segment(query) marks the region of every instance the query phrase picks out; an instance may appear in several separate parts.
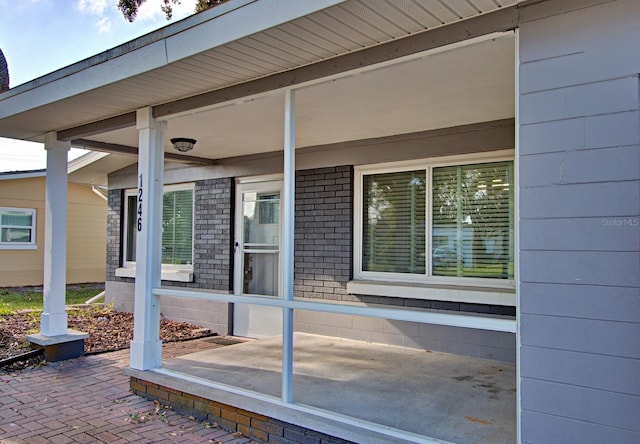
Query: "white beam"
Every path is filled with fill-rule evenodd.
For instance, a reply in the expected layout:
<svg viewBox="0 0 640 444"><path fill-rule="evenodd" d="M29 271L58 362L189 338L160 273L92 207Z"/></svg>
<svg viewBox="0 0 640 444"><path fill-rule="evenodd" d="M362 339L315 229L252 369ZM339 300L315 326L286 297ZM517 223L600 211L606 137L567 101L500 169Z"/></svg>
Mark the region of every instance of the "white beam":
<svg viewBox="0 0 640 444"><path fill-rule="evenodd" d="M161 342L159 336L160 313L158 299L152 294L153 288L160 287L161 277L161 229L164 156L163 135L166 124L153 120L151 107L137 110L137 127L139 135L138 183L136 261L134 321L134 335L130 350L130 366L141 371L160 367L162 356Z"/></svg>
<svg viewBox="0 0 640 444"><path fill-rule="evenodd" d="M369 317L383 319L414 322L437 325L516 333L516 320L505 317L487 315L483 316L473 313L467 314L433 310L418 311L401 308L387 308L372 306L351 305L342 303L314 302L299 300L288 301L273 297L241 295L235 295L224 293L159 288L153 291L156 296L163 296L185 298L190 298L198 300L215 301L251 304L270 307L284 307L299 310Z"/></svg>
<svg viewBox="0 0 640 444"><path fill-rule="evenodd" d="M67 316L65 310L66 288L66 260L67 240L66 236L67 216L67 160L70 143L58 141L55 132L45 134L45 149L47 153L45 204L44 267L43 296L43 312L41 316L40 334L46 337L67 335Z"/></svg>
<svg viewBox="0 0 640 444"><path fill-rule="evenodd" d="M295 90L286 90L285 95L284 142L284 168L283 212L282 268L282 291L283 299L287 301L293 301L294 297L293 289L294 273L294 221L295 199ZM293 374L293 308L283 307L282 375L282 401L290 404L293 400L292 386Z"/></svg>

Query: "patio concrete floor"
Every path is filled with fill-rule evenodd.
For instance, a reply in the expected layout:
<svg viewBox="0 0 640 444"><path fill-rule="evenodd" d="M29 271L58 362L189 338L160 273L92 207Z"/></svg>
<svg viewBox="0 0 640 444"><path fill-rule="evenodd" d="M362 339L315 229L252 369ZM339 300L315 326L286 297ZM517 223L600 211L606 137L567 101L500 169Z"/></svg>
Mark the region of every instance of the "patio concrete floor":
<svg viewBox="0 0 640 444"><path fill-rule="evenodd" d="M281 382L281 337L273 337L212 350L207 350L169 359L162 364L171 376L162 375L160 383L225 403L356 442L421 442L418 436L409 441L366 430L368 426L354 422L347 424L337 419L344 415L412 433L455 443L511 443L516 441L516 383L515 366L505 363L442 353L368 343L331 337L296 333L294 340L294 403L336 413L340 415L315 414L308 411L299 412L279 402ZM220 390L220 384L254 391L267 396L267 401L248 398L242 394ZM173 372L189 375L188 381L178 381ZM135 375L149 380L148 375ZM276 402L267 402L272 395Z"/></svg>

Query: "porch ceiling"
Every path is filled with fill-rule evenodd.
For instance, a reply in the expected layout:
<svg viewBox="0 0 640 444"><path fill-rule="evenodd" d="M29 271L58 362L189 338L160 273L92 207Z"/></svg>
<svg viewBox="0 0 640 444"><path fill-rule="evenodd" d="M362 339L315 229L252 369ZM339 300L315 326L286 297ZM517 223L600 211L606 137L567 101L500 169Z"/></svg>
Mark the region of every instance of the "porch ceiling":
<svg viewBox="0 0 640 444"><path fill-rule="evenodd" d="M11 90L0 97L0 136L38 141L42 141L45 133L86 124L126 113L144 106L161 104L257 79L349 53L516 4L518 0L453 0L446 2L427 0L407 0L400 3L390 0L374 0L367 2L356 0L324 0L315 2L312 11L297 3L285 11L276 0L233 0L226 4L174 24L122 46ZM276 105L262 103L253 110L257 113L260 105L266 107ZM131 139L124 135L116 134L113 142L120 138ZM275 139L268 139L270 146L278 146ZM309 135L310 144L316 140Z"/></svg>
<svg viewBox="0 0 640 444"><path fill-rule="evenodd" d="M512 33L498 37L371 71L341 78L301 89L296 94L297 148L376 137L380 137L514 117L514 39ZM168 120L165 147L171 151L170 137L191 137L198 141L190 155L207 158L225 158L281 150L283 145L283 128L284 100L282 94L273 94L217 108L181 116ZM92 136L94 140L132 146L137 146L137 131L131 127Z"/></svg>

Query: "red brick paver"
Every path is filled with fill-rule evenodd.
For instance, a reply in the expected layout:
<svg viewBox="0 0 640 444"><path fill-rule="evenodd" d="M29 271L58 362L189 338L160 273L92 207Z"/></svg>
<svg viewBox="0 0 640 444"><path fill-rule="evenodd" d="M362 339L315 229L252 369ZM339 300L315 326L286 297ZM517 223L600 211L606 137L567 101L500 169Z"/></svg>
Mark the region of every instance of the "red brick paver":
<svg viewBox="0 0 640 444"><path fill-rule="evenodd" d="M9 373L0 373L0 444L77 443L205 443L246 444L256 442L248 438L240 437L210 424L191 419L164 407L129 393L129 379L122 371L129 361L129 349L54 363L38 368ZM174 356L217 346L204 339L164 345L163 351L165 356Z"/></svg>

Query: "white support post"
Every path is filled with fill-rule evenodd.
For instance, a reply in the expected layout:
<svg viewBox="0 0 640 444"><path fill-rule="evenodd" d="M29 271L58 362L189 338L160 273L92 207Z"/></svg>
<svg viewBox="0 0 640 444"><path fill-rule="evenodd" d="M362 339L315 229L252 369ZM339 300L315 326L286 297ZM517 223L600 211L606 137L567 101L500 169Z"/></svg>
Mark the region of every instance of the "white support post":
<svg viewBox="0 0 640 444"><path fill-rule="evenodd" d="M284 183L283 210L282 269L282 288L283 300L294 300L293 286L294 268L294 220L295 198L295 90L286 90L285 95L284 146ZM283 308L282 372L282 401L290 404L293 400L293 308Z"/></svg>
<svg viewBox="0 0 640 444"><path fill-rule="evenodd" d="M44 250L43 312L41 316L40 335L48 337L67 335L67 315L65 309L66 290L67 222L67 160L70 143L58 141L55 131L45 134L45 149L47 153L46 170L46 188Z"/></svg>
<svg viewBox="0 0 640 444"><path fill-rule="evenodd" d="M137 225L134 324L134 335L130 350L130 368L145 370L161 367L162 344L159 338L160 325L160 312L158 299L151 293L153 289L161 286L161 233L164 151L163 135L166 124L157 121L153 118L151 108L137 109L137 127L139 134Z"/></svg>

